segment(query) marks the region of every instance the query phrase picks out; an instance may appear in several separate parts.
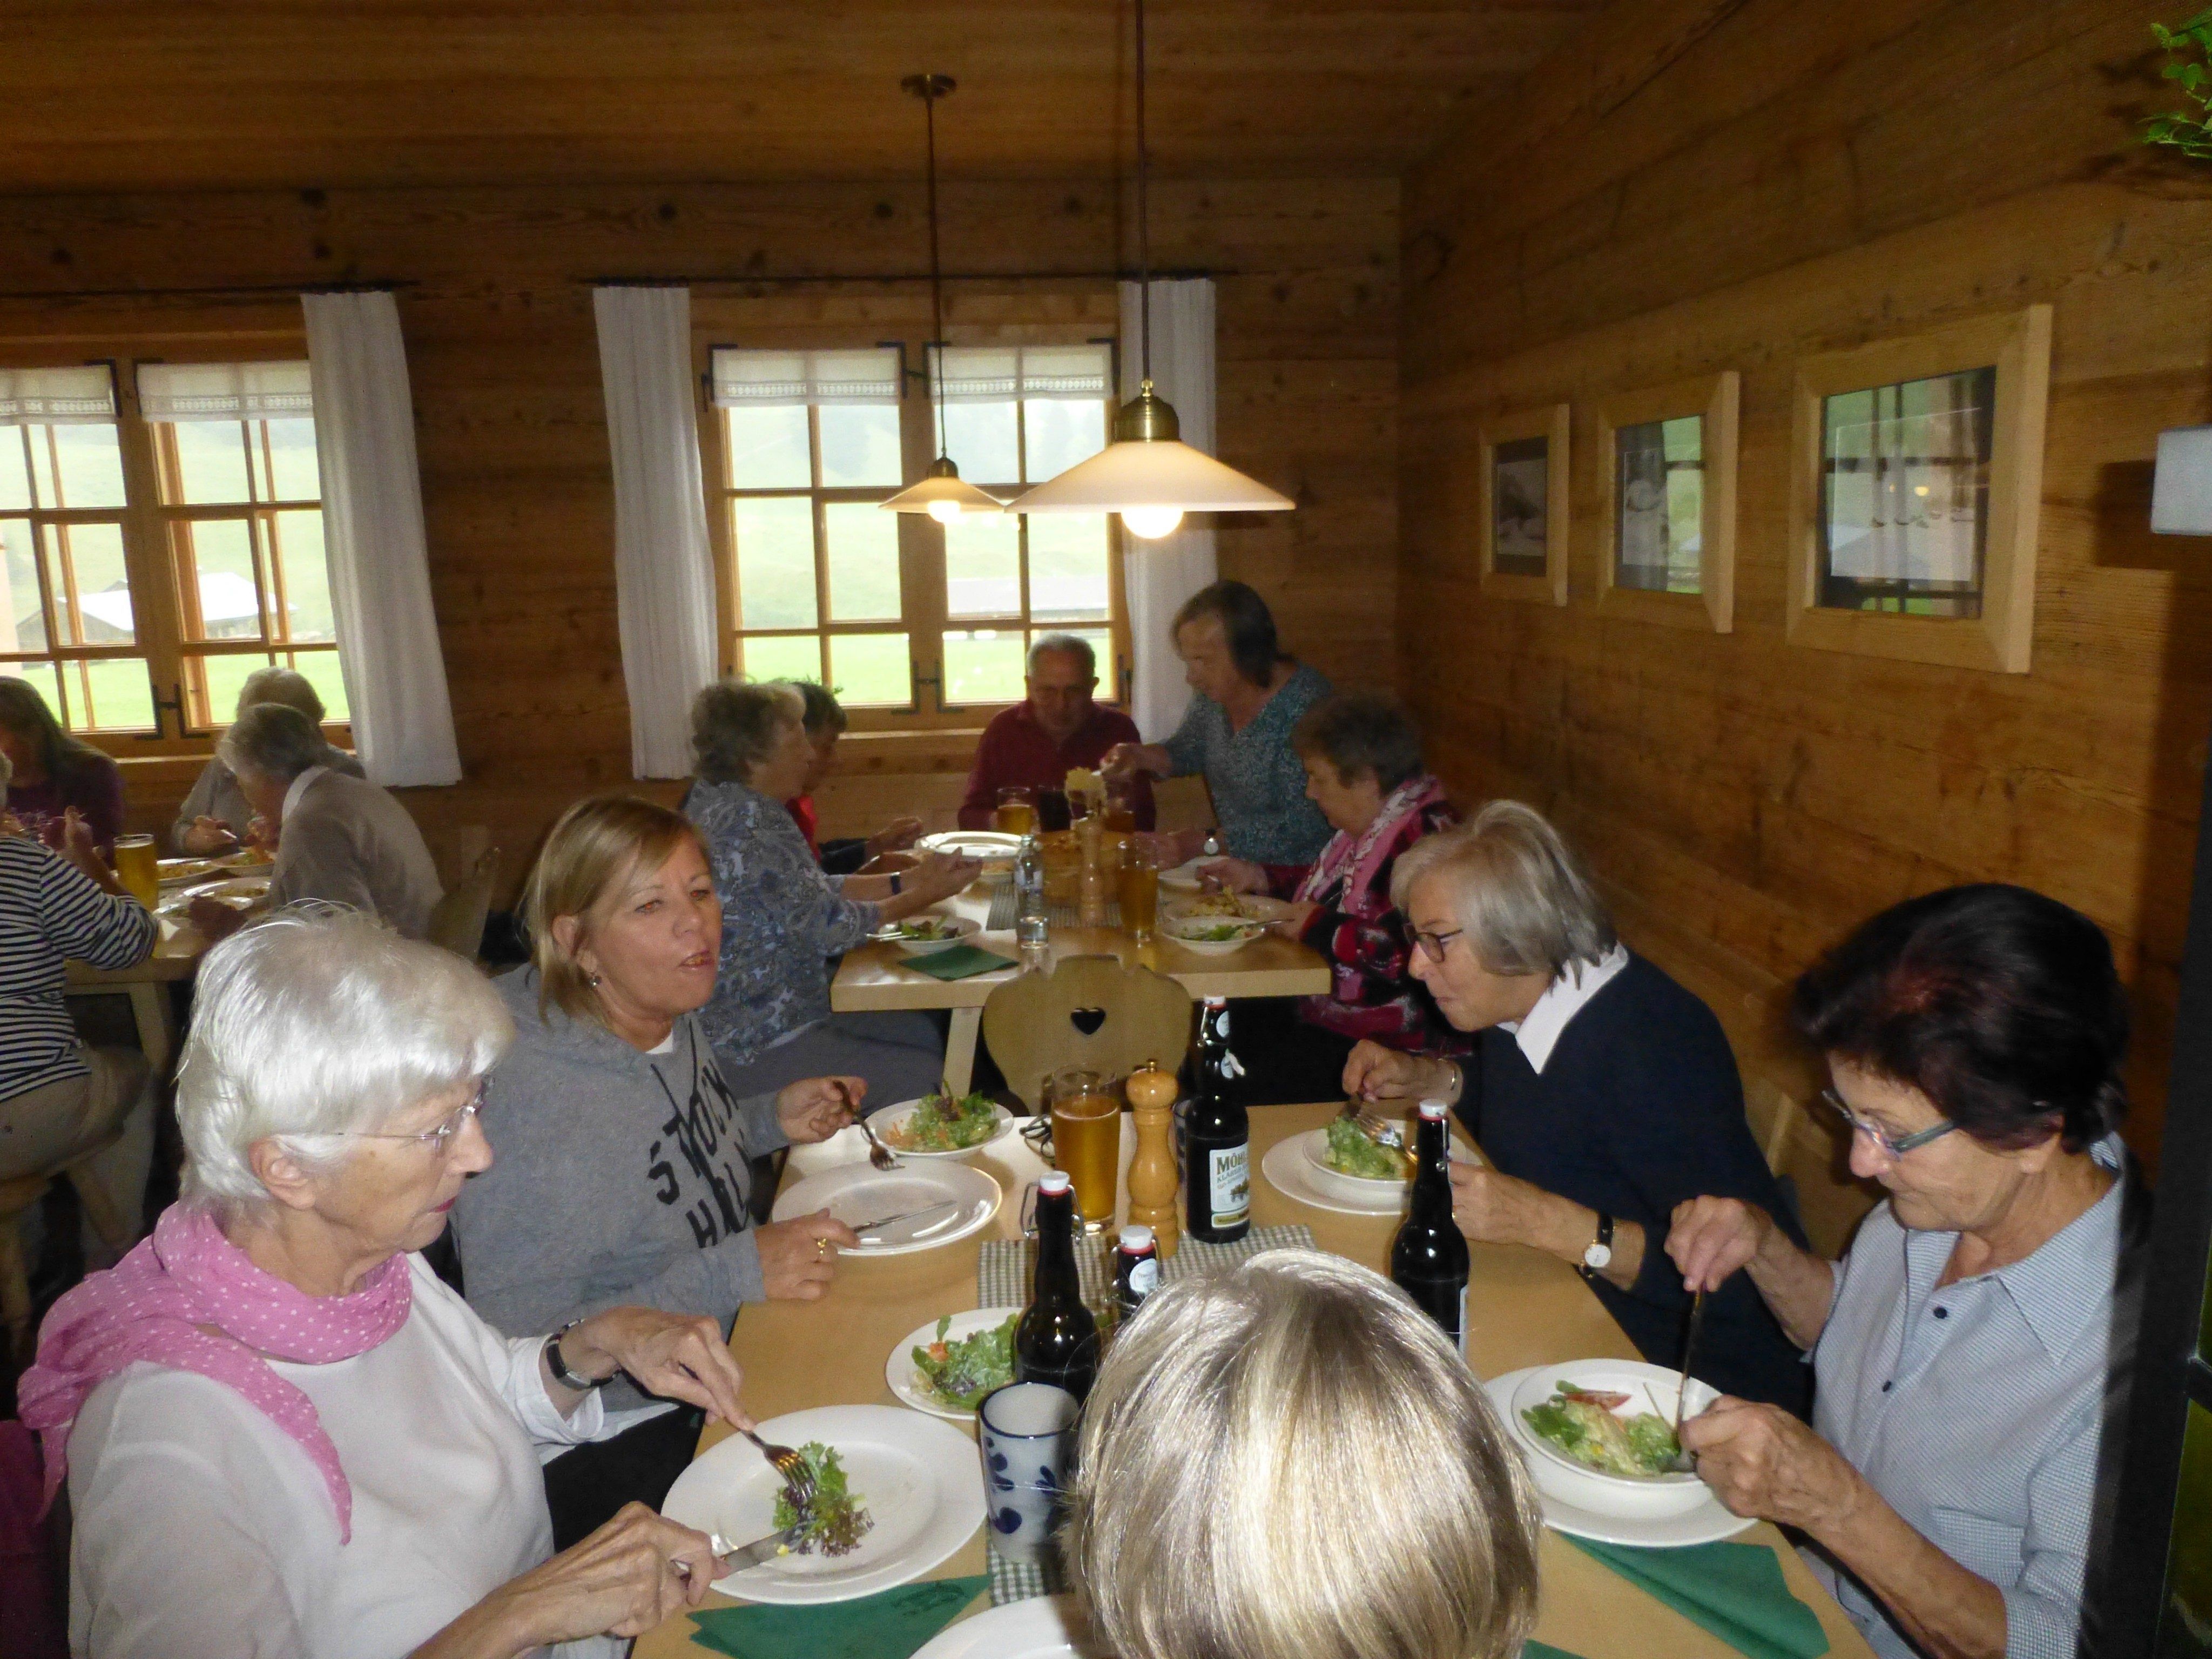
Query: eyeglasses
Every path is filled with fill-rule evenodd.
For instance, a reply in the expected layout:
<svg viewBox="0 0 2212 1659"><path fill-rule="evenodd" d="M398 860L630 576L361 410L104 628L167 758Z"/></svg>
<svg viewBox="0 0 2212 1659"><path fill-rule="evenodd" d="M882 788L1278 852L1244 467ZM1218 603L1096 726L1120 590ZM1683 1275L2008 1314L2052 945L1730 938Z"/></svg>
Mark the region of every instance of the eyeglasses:
<svg viewBox="0 0 2212 1659"><path fill-rule="evenodd" d="M1450 941L1462 936L1465 930L1462 928L1443 933L1436 933L1417 930L1413 935L1416 944L1431 962L1440 964L1445 961L1446 948Z"/></svg>
<svg viewBox="0 0 2212 1659"><path fill-rule="evenodd" d="M412 1143L427 1147L442 1158L462 1127L478 1115L485 1100L488 1080L480 1082L473 1097L435 1127L424 1132L401 1133L374 1132L340 1132L344 1138L388 1139Z"/></svg>
<svg viewBox="0 0 2212 1659"><path fill-rule="evenodd" d="M1843 1118L1854 1133L1866 1136L1885 1156L1896 1159L1957 1129L1960 1126L1946 1118L1924 1129L1895 1139L1873 1122L1855 1114L1832 1086L1821 1090L1820 1098Z"/></svg>

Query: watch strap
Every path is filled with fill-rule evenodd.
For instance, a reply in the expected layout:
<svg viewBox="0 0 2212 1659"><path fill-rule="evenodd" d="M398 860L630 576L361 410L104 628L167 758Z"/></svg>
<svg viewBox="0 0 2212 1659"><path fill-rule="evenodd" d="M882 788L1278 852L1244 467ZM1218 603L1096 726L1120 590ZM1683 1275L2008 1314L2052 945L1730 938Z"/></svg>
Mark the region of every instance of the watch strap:
<svg viewBox="0 0 2212 1659"><path fill-rule="evenodd" d="M548 1338L544 1350L549 1368L555 1379L565 1387L581 1392L590 1392L604 1386L612 1376L595 1379L583 1376L572 1370L565 1362L561 1347L561 1339L581 1322L576 1319L568 1322Z"/></svg>
<svg viewBox="0 0 2212 1659"><path fill-rule="evenodd" d="M896 896L902 893L902 878L900 872L894 871L889 876L891 894Z"/></svg>

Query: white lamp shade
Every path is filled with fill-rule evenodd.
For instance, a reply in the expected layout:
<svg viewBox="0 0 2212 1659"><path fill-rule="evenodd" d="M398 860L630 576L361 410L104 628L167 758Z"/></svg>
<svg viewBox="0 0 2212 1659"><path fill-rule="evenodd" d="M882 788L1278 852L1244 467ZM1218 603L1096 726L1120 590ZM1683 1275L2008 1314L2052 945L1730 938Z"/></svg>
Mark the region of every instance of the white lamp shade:
<svg viewBox="0 0 2212 1659"><path fill-rule="evenodd" d="M2159 436L2153 491L2151 528L2157 533L2212 536L2212 425L2165 430Z"/></svg>
<svg viewBox="0 0 2212 1659"><path fill-rule="evenodd" d="M1003 501L956 476L928 477L880 503L884 510L908 513L929 513L939 518L978 513L999 513L1006 510Z"/></svg>
<svg viewBox="0 0 2212 1659"><path fill-rule="evenodd" d="M1103 513L1147 507L1178 508L1187 512L1257 512L1291 510L1293 501L1177 440L1120 441L1029 491L1008 507L1018 513Z"/></svg>

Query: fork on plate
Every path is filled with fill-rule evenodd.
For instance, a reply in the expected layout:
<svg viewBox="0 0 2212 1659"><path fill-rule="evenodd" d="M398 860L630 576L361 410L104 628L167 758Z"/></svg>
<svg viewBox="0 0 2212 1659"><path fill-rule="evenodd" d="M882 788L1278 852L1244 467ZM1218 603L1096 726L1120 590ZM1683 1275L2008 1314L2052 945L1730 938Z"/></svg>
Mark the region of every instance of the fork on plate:
<svg viewBox="0 0 2212 1659"><path fill-rule="evenodd" d="M793 1447L765 1442L751 1429L741 1429L738 1431L752 1443L783 1478L793 1505L803 1513L811 1507L816 1491L815 1481L801 1454Z"/></svg>

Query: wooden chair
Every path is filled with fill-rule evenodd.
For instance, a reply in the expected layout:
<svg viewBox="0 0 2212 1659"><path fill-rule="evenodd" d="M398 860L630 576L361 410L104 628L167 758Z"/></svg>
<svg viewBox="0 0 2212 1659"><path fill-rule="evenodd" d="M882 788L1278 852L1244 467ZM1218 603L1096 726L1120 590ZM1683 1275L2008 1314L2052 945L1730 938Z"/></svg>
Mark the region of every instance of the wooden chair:
<svg viewBox="0 0 2212 1659"><path fill-rule="evenodd" d="M1113 957L1064 957L1050 975L1026 974L994 989L981 1017L985 1038L1012 1091L1034 1112L1041 1108L1045 1077L1060 1068L1079 1066L1115 1079L1155 1060L1170 1071L1176 1067L1192 1037L1192 999L1176 981L1140 967L1126 968Z"/></svg>
<svg viewBox="0 0 2212 1659"><path fill-rule="evenodd" d="M118 1139L119 1127L91 1146L71 1147L66 1164L0 1182L0 1322L5 1325L12 1356L18 1368L28 1364L32 1352L33 1306L29 1285L28 1263L21 1244L21 1219L40 1203L55 1178L66 1176L75 1188L84 1213L100 1237L118 1256L131 1246L135 1231L90 1169L91 1161Z"/></svg>
<svg viewBox="0 0 2212 1659"><path fill-rule="evenodd" d="M479 854L466 874L444 894L432 911L427 935L428 940L472 962L477 959L499 868L500 850L490 847Z"/></svg>

